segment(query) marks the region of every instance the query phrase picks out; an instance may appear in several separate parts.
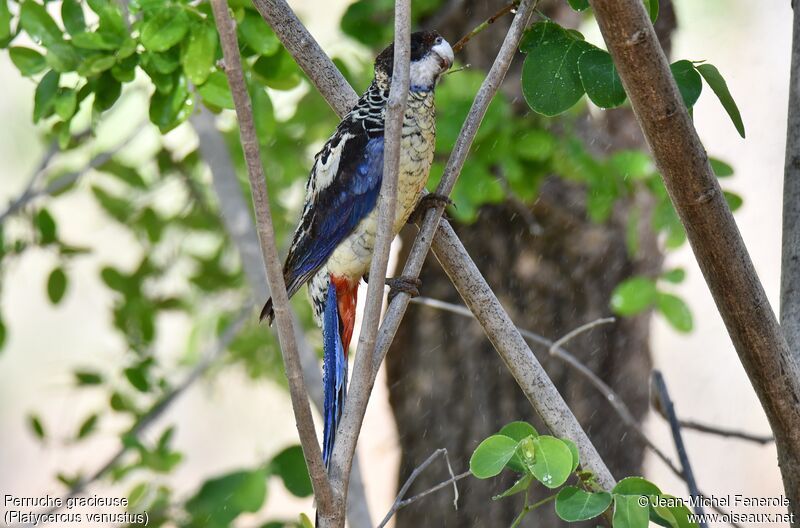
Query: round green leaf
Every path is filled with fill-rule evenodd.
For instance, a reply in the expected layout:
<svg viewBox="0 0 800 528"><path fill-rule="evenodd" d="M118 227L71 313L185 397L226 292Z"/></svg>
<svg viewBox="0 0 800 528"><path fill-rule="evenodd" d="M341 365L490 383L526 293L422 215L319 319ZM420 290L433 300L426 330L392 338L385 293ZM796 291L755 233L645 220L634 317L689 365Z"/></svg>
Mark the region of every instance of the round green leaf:
<svg viewBox="0 0 800 528"><path fill-rule="evenodd" d="M656 22L658 16L659 10L659 0L643 0L650 19L653 24Z"/></svg>
<svg viewBox="0 0 800 528"><path fill-rule="evenodd" d="M63 0L61 7L61 12L62 20L68 32L73 35L84 32L86 28L84 15L82 7L78 0Z"/></svg>
<svg viewBox="0 0 800 528"><path fill-rule="evenodd" d="M613 311L617 314L623 316L629 316L637 314L652 306L656 299L656 288L654 282L650 279L643 277L633 277L624 281L617 286L612 293L610 305Z"/></svg>
<svg viewBox="0 0 800 528"><path fill-rule="evenodd" d="M257 512L263 505L267 494L266 473L263 469L253 471L237 471L206 481L194 497L188 500L185 505L187 512L193 517L195 526L229 526L234 519L244 512Z"/></svg>
<svg viewBox="0 0 800 528"><path fill-rule="evenodd" d="M47 65L45 58L41 54L34 50L26 47L10 47L9 54L11 60L23 76L29 76L37 74L44 70Z"/></svg>
<svg viewBox="0 0 800 528"><path fill-rule="evenodd" d="M160 9L153 17L146 21L141 30L141 42L144 47L151 51L165 51L179 42L188 31L189 27L186 13L181 8L175 7Z"/></svg>
<svg viewBox="0 0 800 528"><path fill-rule="evenodd" d="M683 268L675 268L662 273L660 278L668 282L676 284L681 282L685 279L686 273Z"/></svg>
<svg viewBox="0 0 800 528"><path fill-rule="evenodd" d="M627 477L618 482L616 486L612 489L612 493L615 495L647 496L654 495L661 495L661 490L653 483L641 477Z"/></svg>
<svg viewBox="0 0 800 528"><path fill-rule="evenodd" d="M526 31L520 43L520 50L526 54L535 48L544 44L568 38L566 31L559 25L549 20L544 20L533 25L530 29Z"/></svg>
<svg viewBox="0 0 800 528"><path fill-rule="evenodd" d="M564 37L537 45L528 54L523 65L522 82L523 94L528 104L534 111L547 116L555 116L567 110L577 103L584 93L578 69L578 60L583 53L592 48L591 44L565 36Z"/></svg>
<svg viewBox="0 0 800 528"><path fill-rule="evenodd" d="M696 69L705 80L714 93L715 93L723 106L741 137L745 139L745 128L738 108L729 90L726 82L716 67L710 64L706 63L697 66Z"/></svg>
<svg viewBox="0 0 800 528"><path fill-rule="evenodd" d="M470 460L470 470L474 476L480 479L485 479L495 476L500 473L514 454L517 446L517 442L509 437L502 435L494 435L485 439L475 450Z"/></svg>
<svg viewBox="0 0 800 528"><path fill-rule="evenodd" d="M558 493L555 503L555 509L558 516L562 519L569 522L574 522L587 520L596 517L605 511L610 506L612 499L612 495L606 492L596 493L590 493L573 486L567 486Z"/></svg>
<svg viewBox="0 0 800 528"><path fill-rule="evenodd" d="M49 275L47 283L47 294L52 304L57 304L62 300L67 288L68 281L67 276L62 268L56 267Z"/></svg>
<svg viewBox="0 0 800 528"><path fill-rule="evenodd" d="M186 86L186 80L184 76L178 75L177 83L173 87L173 89L165 92L157 91L152 95L150 102L149 115L151 122L157 125L163 134L171 130L187 119L190 114L193 104Z"/></svg>
<svg viewBox="0 0 800 528"><path fill-rule="evenodd" d="M640 497L625 495L614 495L614 512L612 522L614 528L648 528L649 524L649 508L647 505L643 506L639 504Z"/></svg>
<svg viewBox="0 0 800 528"><path fill-rule="evenodd" d="M54 109L57 115L65 122L70 120L73 116L77 108L77 94L74 90L67 88L61 88L54 101Z"/></svg>
<svg viewBox="0 0 800 528"><path fill-rule="evenodd" d="M9 9L7 0L0 0L0 42L5 42L12 35L11 28L11 14Z"/></svg>
<svg viewBox="0 0 800 528"><path fill-rule="evenodd" d="M212 24L196 24L192 28L188 41L181 58L181 62L186 75L193 84L198 85L205 83L213 67L217 49L218 39L216 30Z"/></svg>
<svg viewBox="0 0 800 528"><path fill-rule="evenodd" d="M583 87L591 101L600 108L612 108L620 105L626 100L626 94L610 55L605 51L596 48L588 50L579 57L578 66L580 76Z"/></svg>
<svg viewBox="0 0 800 528"><path fill-rule="evenodd" d="M505 425L498 434L512 438L518 442L529 436L538 436L538 433L533 426L526 422L522 421L515 421Z"/></svg>
<svg viewBox="0 0 800 528"><path fill-rule="evenodd" d="M737 210L743 205L743 198L739 195L731 191L724 190L723 195L730 209L735 212Z"/></svg>
<svg viewBox="0 0 800 528"><path fill-rule="evenodd" d="M72 38L73 44L79 48L93 50L103 50L107 51L119 49L123 39L118 35L108 32L85 32L75 33Z"/></svg>
<svg viewBox="0 0 800 528"><path fill-rule="evenodd" d="M569 448L573 458L571 472L574 472L580 464L580 455L577 447L575 443L568 439L564 438L560 440L562 440L567 446Z"/></svg>
<svg viewBox="0 0 800 528"><path fill-rule="evenodd" d="M308 471L303 454L302 449L299 445L294 445L284 450L274 457L270 466L271 470L281 478L286 489L294 495L298 497L306 497L312 495L313 491Z"/></svg>
<svg viewBox="0 0 800 528"><path fill-rule="evenodd" d="M702 81L700 76L691 62L687 60L683 60L673 63L670 67L683 100L687 108L691 108L697 101L702 91Z"/></svg>
<svg viewBox="0 0 800 528"><path fill-rule="evenodd" d="M556 488L562 485L568 478L572 470L573 456L568 446L560 439L550 436L540 436L533 439L535 450L534 460L529 469L534 476L548 488Z"/></svg>
<svg viewBox="0 0 800 528"><path fill-rule="evenodd" d="M659 292L657 296L657 307L659 311L676 330L686 333L691 331L693 327L693 321L691 311L682 299L674 295L666 293Z"/></svg>
<svg viewBox="0 0 800 528"><path fill-rule="evenodd" d="M211 74L203 85L199 87L197 91L203 98L204 102L219 108L233 109L234 105L231 93L229 87L226 75L221 72L217 71Z"/></svg>
<svg viewBox="0 0 800 528"><path fill-rule="evenodd" d="M718 178L722 178L731 176L734 174L734 170L732 166L725 162L716 158L710 157L709 160L713 171Z"/></svg>
<svg viewBox="0 0 800 528"><path fill-rule="evenodd" d="M44 75L37 86L34 96L34 100L33 119L34 123L45 117L49 116L53 110L53 105L55 96L58 91L59 75L56 71L51 70Z"/></svg>
<svg viewBox="0 0 800 528"><path fill-rule="evenodd" d="M510 488L506 490L502 493L492 497L492 500L498 500L502 498L517 494L524 491L528 489L530 485L533 480L533 476L529 473L525 473Z"/></svg>
<svg viewBox="0 0 800 528"><path fill-rule="evenodd" d="M22 28L35 40L42 43L46 48L52 44L62 41L62 33L60 29L53 19L44 7L33 0L26 0L22 5L19 12L19 22Z"/></svg>
<svg viewBox="0 0 800 528"><path fill-rule="evenodd" d="M569 5L576 11L580 12L589 8L589 4L588 0L568 0Z"/></svg>
<svg viewBox="0 0 800 528"><path fill-rule="evenodd" d="M44 245L55 242L57 238L57 227L54 219L46 208L42 208L37 213L34 220L40 237L40 243Z"/></svg>
<svg viewBox="0 0 800 528"><path fill-rule="evenodd" d="M247 10L244 18L238 27L243 41L251 48L260 55L271 55L277 52L280 48L280 42L271 29L260 15L253 11Z"/></svg>

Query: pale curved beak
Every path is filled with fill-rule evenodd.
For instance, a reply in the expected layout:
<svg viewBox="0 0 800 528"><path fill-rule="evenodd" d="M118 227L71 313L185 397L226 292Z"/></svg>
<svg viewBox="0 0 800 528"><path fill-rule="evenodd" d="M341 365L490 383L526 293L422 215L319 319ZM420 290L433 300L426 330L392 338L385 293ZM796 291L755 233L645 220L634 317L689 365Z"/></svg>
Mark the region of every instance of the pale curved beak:
<svg viewBox="0 0 800 528"><path fill-rule="evenodd" d="M431 48L434 53L439 57L441 66L443 71L448 70L452 65L454 61L454 54L452 48L449 43L444 39L442 42L436 45Z"/></svg>

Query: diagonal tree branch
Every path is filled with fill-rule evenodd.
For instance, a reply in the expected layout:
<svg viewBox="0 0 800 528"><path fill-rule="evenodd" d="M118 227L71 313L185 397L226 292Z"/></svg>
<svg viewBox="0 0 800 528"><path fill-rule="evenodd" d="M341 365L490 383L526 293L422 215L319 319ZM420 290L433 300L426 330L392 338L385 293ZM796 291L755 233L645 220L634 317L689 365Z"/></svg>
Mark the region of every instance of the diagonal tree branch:
<svg viewBox="0 0 800 528"><path fill-rule="evenodd" d="M397 183L400 166L401 132L409 94L410 74L410 0L395 0L395 34L393 68L390 91L385 113L384 158L383 175L378 203L378 226L369 276L375 278L368 285L361 328L350 389L333 449L330 468L332 480L343 489L347 489L353 457L372 387L372 365L376 354L375 345L381 311L386 273L395 220L397 196Z"/></svg>
<svg viewBox="0 0 800 528"><path fill-rule="evenodd" d="M792 355L763 289L733 217L709 164L707 155L680 95L666 59L642 3L637 0L589 0L604 38L676 210L685 226L689 241L739 357L760 400L775 435L780 467L787 496L791 501L790 511L797 513L800 505L800 367L796 358Z"/></svg>
<svg viewBox="0 0 800 528"><path fill-rule="evenodd" d="M783 191L783 228L781 274L780 320L784 335L796 360L800 363L800 6L797 1L793 1L793 29L792 52L789 91L788 118Z"/></svg>
<svg viewBox="0 0 800 528"><path fill-rule="evenodd" d="M211 3L223 53L226 73L234 101L239 124L242 145L247 166L260 244L268 282L274 303L277 330L298 430L304 455L309 471L320 516L324 519L333 515L336 509L333 495L323 463L303 377L288 298L277 252L266 183L253 118L251 105L244 78L238 46L235 23L229 14L225 0L212 0Z"/></svg>

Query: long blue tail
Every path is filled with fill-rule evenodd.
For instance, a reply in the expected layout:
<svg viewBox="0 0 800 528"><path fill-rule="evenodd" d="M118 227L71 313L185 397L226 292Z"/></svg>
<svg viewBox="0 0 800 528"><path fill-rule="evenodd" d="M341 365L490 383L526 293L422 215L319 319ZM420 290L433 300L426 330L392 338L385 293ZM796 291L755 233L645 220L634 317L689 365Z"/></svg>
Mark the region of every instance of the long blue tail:
<svg viewBox="0 0 800 528"><path fill-rule="evenodd" d="M327 469L334 443L336 432L344 406L347 388L347 378L348 364L341 338L341 325L338 308L337 295L335 286L331 280L328 289L323 317L323 365L324 403L323 460Z"/></svg>

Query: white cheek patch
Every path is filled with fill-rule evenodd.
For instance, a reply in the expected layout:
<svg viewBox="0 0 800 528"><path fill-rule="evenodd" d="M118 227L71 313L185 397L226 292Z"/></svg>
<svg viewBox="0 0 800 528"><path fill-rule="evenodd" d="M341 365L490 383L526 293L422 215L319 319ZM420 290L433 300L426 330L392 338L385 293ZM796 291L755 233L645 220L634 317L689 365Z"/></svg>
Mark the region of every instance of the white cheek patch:
<svg viewBox="0 0 800 528"><path fill-rule="evenodd" d="M410 82L411 86L425 87L425 88L432 87L438 77L446 68L442 65L442 61L446 61L448 65L452 65L454 58L453 50L448 42L443 40L441 43L432 47L430 52L422 59L411 63L410 68Z"/></svg>

